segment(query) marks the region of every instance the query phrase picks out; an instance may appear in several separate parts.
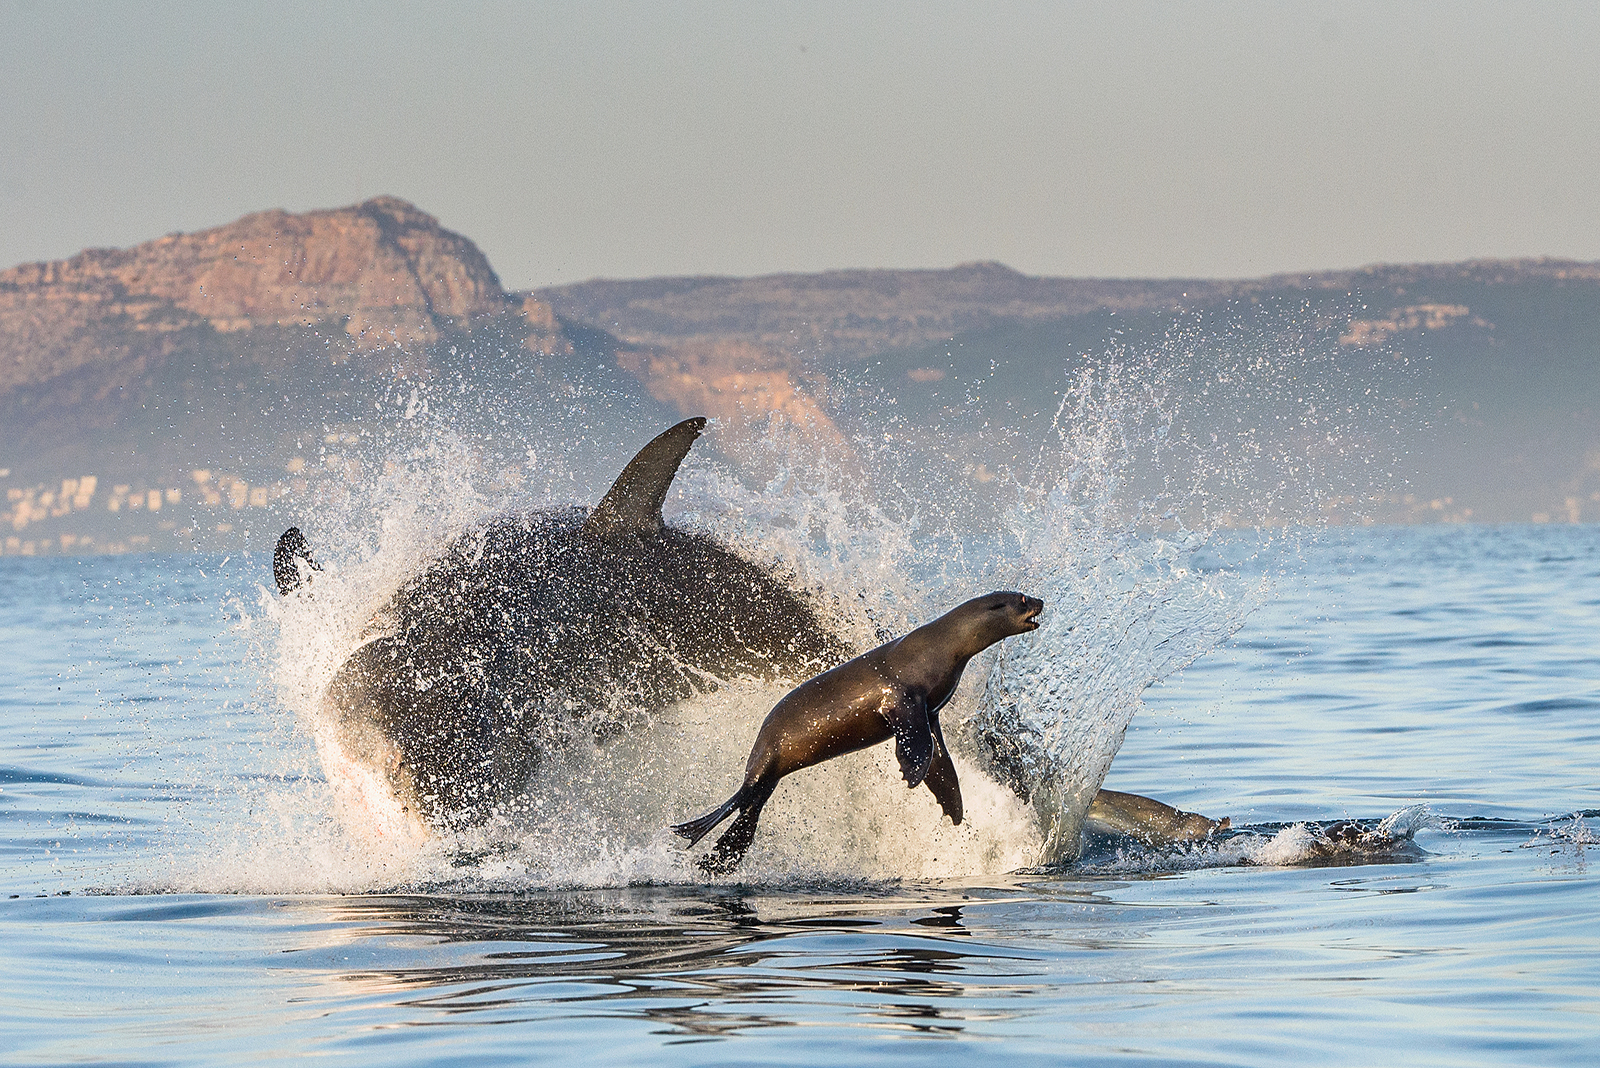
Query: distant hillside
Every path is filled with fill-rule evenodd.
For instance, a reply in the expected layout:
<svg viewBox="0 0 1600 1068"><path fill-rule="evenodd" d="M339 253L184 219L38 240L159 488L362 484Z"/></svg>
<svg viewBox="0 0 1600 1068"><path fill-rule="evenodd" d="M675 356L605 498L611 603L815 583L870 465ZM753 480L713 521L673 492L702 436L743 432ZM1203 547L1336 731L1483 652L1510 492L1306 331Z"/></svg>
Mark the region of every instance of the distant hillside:
<svg viewBox="0 0 1600 1068"><path fill-rule="evenodd" d="M682 277L591 281L530 291L564 318L594 324L630 341L659 344L733 338L793 354L807 352L842 363L1008 324L1061 320L1098 312L1140 313L1209 307L1230 300L1298 292L1406 296L1408 286L1503 285L1539 280L1600 284L1600 265L1548 259L1373 267L1242 280L1167 279L1159 280L1045 278L1028 276L996 262L975 263L944 270L848 270L742 278Z"/></svg>
<svg viewBox="0 0 1600 1068"><path fill-rule="evenodd" d="M342 471L371 440L374 419L391 422L419 386L442 422L517 432L531 441L568 432L589 434L603 450L608 432L589 428L585 412L550 405L550 397L589 397L584 409L618 406L652 425L671 415L616 364L618 344L604 332L564 325L539 301L507 295L478 247L402 200L383 196L354 207L302 214L268 211L201 233L175 234L125 250L88 250L66 261L22 265L0 275L0 552L154 548L231 543L253 524L264 538L299 509L309 479L333 465Z"/></svg>
<svg viewBox="0 0 1600 1068"><path fill-rule="evenodd" d="M891 399L899 418L937 425L951 452L969 452L992 464L1019 461L1018 449L1036 441L1076 370L1115 351L1171 354L1193 346L1269 356L1279 365L1296 359L1383 377L1384 382L1350 383L1351 428L1389 403L1402 410L1388 419L1391 485L1371 500L1351 501L1334 519L1364 515L1390 521L1600 519L1600 264L1527 260L1391 266L1235 281L1128 281L1031 278L994 263L939 271L848 271L742 279L700 278L599 281L533 291L567 318L599 324L626 341L705 348L737 339L756 348L744 358L813 385L833 420L849 427L852 410L879 410ZM959 428L985 424L1012 430L1010 446L996 445L993 429L979 440Z"/></svg>
<svg viewBox="0 0 1600 1068"><path fill-rule="evenodd" d="M993 262L970 264L947 270L850 270L740 278L705 277L599 280L533 291L566 318L594 324L633 341L652 344L678 344L734 338L779 351L847 361L1008 323L1053 319L1102 310L1140 310L1177 307L1188 301L1229 296L1233 284L1195 280L1114 280L1033 278Z"/></svg>
<svg viewBox="0 0 1600 1068"><path fill-rule="evenodd" d="M1193 476L1209 508L1239 521L1596 520L1600 509L1600 265L1539 260L1403 266L1248 280L1099 280L1032 278L992 262L928 271L863 270L760 277L605 281L508 294L475 244L404 201L383 196L352 207L299 214L263 211L222 227L0 271L0 554L210 547L268 548L277 531L374 482L408 433L455 433L466 451L462 481L504 486L541 478L583 495L579 481L620 461L647 430L687 414L712 414L719 424L708 442L759 482L776 472L759 443L775 420L848 478L867 477L882 491L944 479L939 506L981 519L995 490L1037 463L1057 409L1081 374L1141 366L1131 383L1168 411L1165 484ZM1291 486L1320 480L1340 491L1290 502ZM576 471L551 463L576 454Z"/></svg>

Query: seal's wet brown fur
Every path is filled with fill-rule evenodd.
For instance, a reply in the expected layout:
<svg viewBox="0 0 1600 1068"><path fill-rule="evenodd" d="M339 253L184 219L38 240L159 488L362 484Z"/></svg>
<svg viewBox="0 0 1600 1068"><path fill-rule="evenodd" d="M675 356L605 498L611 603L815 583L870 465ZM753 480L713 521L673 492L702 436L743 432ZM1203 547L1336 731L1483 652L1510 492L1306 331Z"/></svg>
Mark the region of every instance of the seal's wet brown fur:
<svg viewBox="0 0 1600 1068"><path fill-rule="evenodd" d="M1035 629L1043 602L1020 593L1001 591L970 600L928 624L802 684L779 701L763 723L749 757L742 788L718 808L672 829L692 845L736 810L741 813L699 865L710 874L726 873L736 867L751 843L762 808L784 776L829 759L895 738L901 771L911 788L926 782L946 814L958 825L963 817L959 783L943 739L937 714L953 693L970 658L1001 639Z"/></svg>

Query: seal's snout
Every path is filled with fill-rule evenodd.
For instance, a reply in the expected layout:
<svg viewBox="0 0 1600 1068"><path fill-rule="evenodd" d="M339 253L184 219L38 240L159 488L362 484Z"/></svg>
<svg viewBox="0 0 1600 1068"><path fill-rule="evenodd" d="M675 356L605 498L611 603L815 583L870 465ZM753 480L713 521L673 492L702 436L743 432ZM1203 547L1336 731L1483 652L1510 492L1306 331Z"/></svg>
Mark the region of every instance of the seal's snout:
<svg viewBox="0 0 1600 1068"><path fill-rule="evenodd" d="M1023 608L1021 619L1023 625L1027 631L1036 630L1039 625L1038 618L1044 607L1043 601L1037 598L1024 596L1023 601Z"/></svg>

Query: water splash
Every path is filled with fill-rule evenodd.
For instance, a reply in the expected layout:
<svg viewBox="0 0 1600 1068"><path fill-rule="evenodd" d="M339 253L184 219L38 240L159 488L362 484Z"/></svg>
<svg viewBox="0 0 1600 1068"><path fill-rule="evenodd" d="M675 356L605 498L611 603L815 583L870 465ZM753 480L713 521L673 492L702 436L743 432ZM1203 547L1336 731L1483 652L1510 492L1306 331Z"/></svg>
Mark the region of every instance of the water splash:
<svg viewBox="0 0 1600 1068"><path fill-rule="evenodd" d="M1194 498L1167 492L1129 496L1128 486L1141 475L1140 460L1161 461L1175 418L1157 378L1140 376L1113 362L1106 370L1085 370L1057 413L1054 473L1028 495L1014 517L1020 549L1017 585L1044 598L1048 608L1039 630L1000 647L969 731L995 771L1031 800L1041 825L1044 849L1035 863L1050 864L1078 856L1084 818L1148 686L1179 670L1232 635L1268 588L1261 579L1243 579L1236 571L1195 566L1194 556L1213 541L1208 532L1187 527L1174 504L1195 504Z"/></svg>
<svg viewBox="0 0 1600 1068"><path fill-rule="evenodd" d="M1442 828L1443 824L1425 803L1406 806L1377 821L1296 822L1285 826L1271 825L1238 828L1201 841L1150 846L1129 839L1097 840L1095 850L1087 852L1074 870L1091 874L1123 876L1157 874L1231 866L1287 867L1367 864L1414 860L1425 854L1414 840L1422 830Z"/></svg>
<svg viewBox="0 0 1600 1068"><path fill-rule="evenodd" d="M1254 355L1230 363L1162 350L1113 354L1076 374L1029 473L1006 486L1008 506L982 531L941 524L938 502L961 494L970 477L954 466L907 486L863 446L849 463L826 463L775 426L760 444L765 481L755 486L700 450L686 463L667 505L669 521L709 531L753 560L779 565L825 599L839 632L864 650L992 587L1009 586L1044 597L1048 610L1041 630L1006 642L981 663L943 715L967 800L967 822L949 826L926 790L906 791L887 746L839 759L784 780L740 878L951 877L1003 872L1077 857L1083 817L1148 687L1228 639L1272 585L1254 557L1275 534L1231 528L1318 519L1321 499L1344 488L1325 462L1337 428L1311 397L1294 427L1326 431L1315 448L1253 433L1259 424L1282 416L1284 397L1313 391ZM544 762L529 787L526 813L451 834L417 826L343 748L322 704L329 680L359 643L385 626L380 607L457 532L497 512L591 504L620 460L550 443L509 458L438 424L413 425L429 409L411 397L406 430L375 444L363 470L383 473L327 487L309 533L328 567L306 596L281 599L263 589L258 612L268 631L275 702L314 744L322 774L307 774L266 802L259 843L226 850L214 873L230 887L348 889L427 885L588 886L698 879L665 827L731 794L760 721L789 685L734 681L641 719L606 743L578 744Z"/></svg>
<svg viewBox="0 0 1600 1068"><path fill-rule="evenodd" d="M1600 845L1600 837L1587 823L1585 816L1594 813L1575 813L1561 822L1550 821L1550 826L1535 833L1532 839L1522 844L1520 848L1539 848L1549 846L1572 846L1581 852L1587 846Z"/></svg>
<svg viewBox="0 0 1600 1068"><path fill-rule="evenodd" d="M1373 395L1394 373L1355 361L1310 325L1242 311L1231 322L1179 322L1158 347L1114 352L1078 370L1059 407L1028 478L1019 479L1010 516L1017 587L1044 598L1048 607L1040 630L999 647L969 733L990 769L1031 800L1045 844L1036 862L1050 865L1078 856L1083 820L1148 686L1173 674L1228 639L1271 591L1275 577L1258 564L1274 541L1306 539L1393 469L1377 445L1394 437L1393 412Z"/></svg>

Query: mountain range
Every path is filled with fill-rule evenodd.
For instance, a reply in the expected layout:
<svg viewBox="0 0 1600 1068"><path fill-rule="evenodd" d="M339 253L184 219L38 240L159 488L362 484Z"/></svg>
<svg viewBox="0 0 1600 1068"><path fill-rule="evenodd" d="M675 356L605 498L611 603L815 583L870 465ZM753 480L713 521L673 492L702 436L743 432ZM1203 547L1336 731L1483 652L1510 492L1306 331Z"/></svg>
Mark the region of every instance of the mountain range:
<svg viewBox="0 0 1600 1068"><path fill-rule="evenodd" d="M303 213L259 212L222 227L0 271L0 553L111 551L260 542L334 485L370 483L405 443L447 428L488 481L571 478L587 465L606 471L649 429L690 413L715 415L723 457L750 479L772 475L759 444L776 422L843 466L881 471L883 442L953 463L978 497L996 477L1020 471L1061 423L1057 411L1116 369L1139 380L1183 440L1248 457L1257 484L1302 454L1343 470L1317 502L1324 521L1576 521L1600 518L1600 264L1533 260L1394 266L1246 280L1039 279L991 262L940 270L860 270L738 278L600 280L524 292L507 291L478 247L403 200L382 196L349 208Z"/></svg>

